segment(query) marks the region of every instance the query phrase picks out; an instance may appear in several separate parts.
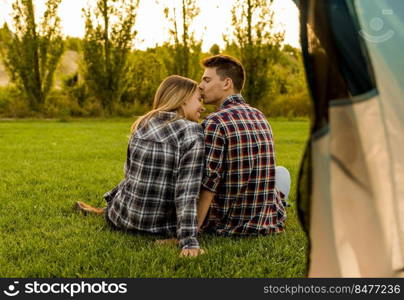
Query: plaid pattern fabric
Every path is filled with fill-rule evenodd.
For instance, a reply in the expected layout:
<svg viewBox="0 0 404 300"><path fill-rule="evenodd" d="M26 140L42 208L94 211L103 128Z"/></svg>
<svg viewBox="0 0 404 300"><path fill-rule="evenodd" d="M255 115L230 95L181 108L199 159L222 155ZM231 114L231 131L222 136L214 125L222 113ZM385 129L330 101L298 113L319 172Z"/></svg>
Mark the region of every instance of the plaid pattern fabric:
<svg viewBox="0 0 404 300"><path fill-rule="evenodd" d="M197 201L199 194L203 171L204 157L204 139L201 125L184 119L175 119L176 114L172 112L161 112L152 118L145 126L140 127L130 139L127 151L127 160L125 166L125 179L119 183L117 187L104 195L107 202L107 215L109 219L116 227L124 229L175 236L180 240L180 246L188 248L200 248L197 239Z"/></svg>
<svg viewBox="0 0 404 300"><path fill-rule="evenodd" d="M275 188L275 157L273 139L271 128L264 115L258 110L246 104L242 96L238 93L227 98L218 111L208 116L203 123L205 138L205 170L202 185L206 189L216 193L204 225L205 231L213 231L221 235L238 235L265 234L283 231L286 212L282 201L282 197Z"/></svg>

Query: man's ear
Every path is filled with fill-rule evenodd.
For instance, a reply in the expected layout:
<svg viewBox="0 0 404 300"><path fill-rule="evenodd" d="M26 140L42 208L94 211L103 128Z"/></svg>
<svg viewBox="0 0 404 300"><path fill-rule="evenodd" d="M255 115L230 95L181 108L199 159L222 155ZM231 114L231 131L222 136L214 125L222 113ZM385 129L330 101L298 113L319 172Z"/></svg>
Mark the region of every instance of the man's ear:
<svg viewBox="0 0 404 300"><path fill-rule="evenodd" d="M225 90L228 90L233 88L233 83L231 78L225 78L223 87L224 87Z"/></svg>

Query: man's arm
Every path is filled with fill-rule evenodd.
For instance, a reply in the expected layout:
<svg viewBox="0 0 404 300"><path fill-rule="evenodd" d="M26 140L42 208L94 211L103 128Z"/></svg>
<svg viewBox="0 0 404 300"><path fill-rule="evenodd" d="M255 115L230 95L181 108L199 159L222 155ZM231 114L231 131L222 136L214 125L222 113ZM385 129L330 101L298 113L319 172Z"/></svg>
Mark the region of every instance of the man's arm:
<svg viewBox="0 0 404 300"><path fill-rule="evenodd" d="M198 231L199 231L205 219L211 203L215 197L215 193L212 192L208 190L202 188L200 195L200 198L198 204Z"/></svg>
<svg viewBox="0 0 404 300"><path fill-rule="evenodd" d="M220 123L216 120L207 119L203 124L205 136L205 170L202 182L202 187L198 203L198 231L199 231L207 215L210 206L215 196L223 174L223 162L225 154L225 145L224 130Z"/></svg>

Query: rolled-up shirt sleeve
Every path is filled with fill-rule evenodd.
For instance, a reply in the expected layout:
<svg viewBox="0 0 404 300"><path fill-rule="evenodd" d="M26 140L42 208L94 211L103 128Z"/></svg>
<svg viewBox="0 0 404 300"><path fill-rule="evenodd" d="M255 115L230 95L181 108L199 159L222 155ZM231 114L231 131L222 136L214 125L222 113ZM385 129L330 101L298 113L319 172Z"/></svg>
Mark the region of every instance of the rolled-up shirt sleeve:
<svg viewBox="0 0 404 300"><path fill-rule="evenodd" d="M182 146L175 191L175 201L177 216L177 237L182 248L199 248L199 244L197 240L197 202L199 195L203 172L204 158L204 140L202 127L196 123L188 129L187 136Z"/></svg>
<svg viewBox="0 0 404 300"><path fill-rule="evenodd" d="M223 176L223 161L225 153L226 140L224 134L224 130L220 122L211 119L207 119L202 124L204 129L205 139L205 165L204 174L202 182L202 186L206 189L212 192L216 193L221 180Z"/></svg>

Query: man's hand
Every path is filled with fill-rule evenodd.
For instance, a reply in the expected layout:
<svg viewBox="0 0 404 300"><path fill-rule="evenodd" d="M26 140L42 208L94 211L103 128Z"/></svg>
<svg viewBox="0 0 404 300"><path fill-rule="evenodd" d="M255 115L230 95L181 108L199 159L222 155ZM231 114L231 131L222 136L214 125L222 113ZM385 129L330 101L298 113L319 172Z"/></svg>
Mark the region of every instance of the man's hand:
<svg viewBox="0 0 404 300"><path fill-rule="evenodd" d="M195 249L182 249L179 256L182 257L186 257L190 256L191 257L195 257L202 254L205 254L205 251L202 249L199 248Z"/></svg>

